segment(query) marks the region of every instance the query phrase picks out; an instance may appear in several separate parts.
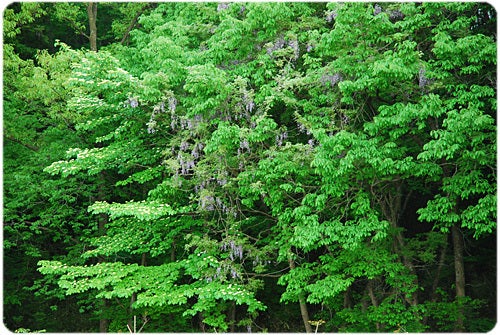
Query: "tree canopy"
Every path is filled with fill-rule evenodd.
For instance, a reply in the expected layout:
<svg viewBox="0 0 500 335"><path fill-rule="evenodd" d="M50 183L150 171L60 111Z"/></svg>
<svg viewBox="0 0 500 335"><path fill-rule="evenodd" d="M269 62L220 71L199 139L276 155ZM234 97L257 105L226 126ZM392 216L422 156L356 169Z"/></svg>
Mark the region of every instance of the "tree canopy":
<svg viewBox="0 0 500 335"><path fill-rule="evenodd" d="M487 332L496 324L496 10L487 3L250 2L86 3L21 3L10 4L3 12L4 232L4 323L11 331L100 332Z"/></svg>

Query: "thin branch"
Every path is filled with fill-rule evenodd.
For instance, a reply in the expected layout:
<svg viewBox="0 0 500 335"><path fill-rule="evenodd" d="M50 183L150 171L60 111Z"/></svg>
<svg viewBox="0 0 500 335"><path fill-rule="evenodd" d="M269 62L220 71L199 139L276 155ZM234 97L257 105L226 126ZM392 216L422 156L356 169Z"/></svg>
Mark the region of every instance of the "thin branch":
<svg viewBox="0 0 500 335"><path fill-rule="evenodd" d="M5 139L6 139L12 142L17 143L33 151L38 152L39 148L39 147L32 145L28 143L24 143L21 141L10 135L5 135Z"/></svg>
<svg viewBox="0 0 500 335"><path fill-rule="evenodd" d="M146 324L146 323L150 320L146 317L143 318L144 322L143 320L143 325L141 327L138 331L138 333L140 333Z"/></svg>
<svg viewBox="0 0 500 335"><path fill-rule="evenodd" d="M128 39L130 31L134 28L137 23L139 17L143 14L146 9L150 7L150 4L147 4L147 5L137 12L127 28L122 39L120 43L125 45L125 41Z"/></svg>
<svg viewBox="0 0 500 335"><path fill-rule="evenodd" d="M280 270L274 272L266 273L262 273L246 272L245 274L250 276L257 277L272 277L272 278L276 277L280 277L283 275L279 273L281 273L291 268L289 267L287 267Z"/></svg>

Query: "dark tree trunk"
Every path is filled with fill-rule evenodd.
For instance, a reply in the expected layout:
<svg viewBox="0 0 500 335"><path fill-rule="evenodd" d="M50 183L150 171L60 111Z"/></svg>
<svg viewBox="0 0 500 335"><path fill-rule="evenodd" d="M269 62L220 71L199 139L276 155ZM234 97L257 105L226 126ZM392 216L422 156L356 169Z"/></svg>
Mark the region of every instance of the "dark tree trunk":
<svg viewBox="0 0 500 335"><path fill-rule="evenodd" d="M418 287L418 277L412 259L405 254L406 245L405 238L398 224L400 218L404 213L411 198L412 190L405 195L403 184L397 185L395 195L390 195L379 201L383 213L386 219L389 221L395 232L393 246L395 253L398 254L405 267L409 269L410 273L415 276L412 283L407 283L407 285L413 285L414 287ZM418 290L415 290L411 298L405 296L405 300L411 305L415 307L418 303ZM376 192L372 191L373 195L377 196Z"/></svg>
<svg viewBox="0 0 500 335"><path fill-rule="evenodd" d="M122 38L120 43L123 44L128 40L130 32L137 24L139 18L141 14L143 14L146 9L153 7L153 5L151 4L146 4L142 9L138 11L130 23L125 32Z"/></svg>
<svg viewBox="0 0 500 335"><path fill-rule="evenodd" d="M107 215L103 214L101 214L98 219L98 227L99 235L102 235L101 236L105 234L107 219ZM108 319L101 317L99 321L99 332L104 333L108 332L109 321ZM101 302L102 310L101 308L101 313L106 310L108 303L106 299L102 298ZM105 258L103 257L99 257L98 262L100 263L105 262Z"/></svg>
<svg viewBox="0 0 500 335"><path fill-rule="evenodd" d="M373 287L373 280L369 280L367 286L368 295L369 295L371 302L374 307L378 307L379 304L375 295ZM380 332L381 326L380 322L376 322L376 326L377 332Z"/></svg>
<svg viewBox="0 0 500 335"><path fill-rule="evenodd" d="M100 214L98 217L98 235L101 236L105 235L106 233L108 218L107 214ZM105 179L105 175L102 171L99 176L99 181L100 183L98 187L98 201L103 201L105 198L105 191L104 186L106 182ZM99 318L99 332L104 333L108 332L109 320L103 317ZM101 315L105 311L108 305L108 301L103 297L101 300ZM105 262L107 260L102 256L98 257L98 262L101 263Z"/></svg>
<svg viewBox="0 0 500 335"><path fill-rule="evenodd" d="M108 328L108 320L106 319L100 319L99 322L99 332L104 333L106 333ZM103 300L104 303L107 303L105 302L107 301Z"/></svg>
<svg viewBox="0 0 500 335"><path fill-rule="evenodd" d="M87 11L89 23L90 35L89 33L90 50L95 51L97 51L97 29L96 25L97 15L97 3L93 2L89 2L88 4L87 2Z"/></svg>
<svg viewBox="0 0 500 335"><path fill-rule="evenodd" d="M463 253L464 249L464 244L462 235L459 227L456 224L452 226L452 236L454 252L455 279L456 295L457 303L460 303L460 300L465 297L465 274ZM460 332L464 331L463 317L463 309L459 307L458 313L459 313L456 324L455 329L456 332Z"/></svg>
<svg viewBox="0 0 500 335"><path fill-rule="evenodd" d="M431 301L436 302L438 297L437 293L437 289L439 284L439 280L441 275L442 269L445 264L447 250L448 248L448 242L445 241L445 243L442 248L440 254L439 261L432 287ZM421 322L425 325L427 324L429 316L426 314Z"/></svg>
<svg viewBox="0 0 500 335"><path fill-rule="evenodd" d="M303 294L299 294L299 303L301 314L305 328L305 329L307 333L311 333L312 332L312 328L310 323L309 322L310 320L308 312L307 306L304 295ZM295 268L295 264L293 259L291 257L289 260L290 269L292 270Z"/></svg>
<svg viewBox="0 0 500 335"><path fill-rule="evenodd" d="M233 301L230 303L229 318L230 332L233 333L235 332L236 316L236 303L237 302Z"/></svg>

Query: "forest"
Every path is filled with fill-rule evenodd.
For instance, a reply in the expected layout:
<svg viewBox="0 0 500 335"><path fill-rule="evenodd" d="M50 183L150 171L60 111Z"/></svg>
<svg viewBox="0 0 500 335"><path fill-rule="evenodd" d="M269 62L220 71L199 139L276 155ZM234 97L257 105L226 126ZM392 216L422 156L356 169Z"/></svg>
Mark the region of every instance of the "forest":
<svg viewBox="0 0 500 335"><path fill-rule="evenodd" d="M497 15L492 4L472 2L16 2L3 8L3 321L11 332L147 332L323 332L487 332L495 328L497 315L496 160Z"/></svg>

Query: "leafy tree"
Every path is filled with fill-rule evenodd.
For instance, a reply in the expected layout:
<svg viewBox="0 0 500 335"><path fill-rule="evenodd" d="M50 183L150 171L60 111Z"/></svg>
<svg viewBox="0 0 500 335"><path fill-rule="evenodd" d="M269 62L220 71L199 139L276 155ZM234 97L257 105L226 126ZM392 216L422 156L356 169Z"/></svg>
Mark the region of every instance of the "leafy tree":
<svg viewBox="0 0 500 335"><path fill-rule="evenodd" d="M102 4L102 9L118 17L112 27L115 43L85 51L58 42L58 54L39 53L35 62L19 59L12 48L4 55L10 81L5 102L10 111L6 118L8 170L21 170L23 178L7 173L7 243L11 265L20 257L27 262L37 262L42 278L21 284L48 297L78 303L84 316L93 314L94 330L109 331L327 331L366 332L486 331L494 325L496 303L490 292L496 288L488 275L495 273L492 251L484 246L494 246L496 194L494 118L496 57L493 7L483 3L164 3L116 5ZM39 231L50 231L57 241L50 245L49 236L38 239L34 249L26 242ZM37 92L26 78L39 76L47 89ZM48 157L27 159L29 151L46 152ZM45 192L42 196L27 186L30 182ZM85 4L68 4L63 10L72 10ZM15 249L17 235L23 238L20 250ZM13 277L8 279L8 291L13 293ZM15 38L15 23L6 23ZM23 77L15 77L15 69L22 69ZM105 28L102 41L112 37ZM51 207L36 204L43 198ZM39 11L35 5L22 10ZM16 294L7 295L13 305ZM14 327L26 327L21 320Z"/></svg>
<svg viewBox="0 0 500 335"><path fill-rule="evenodd" d="M36 271L36 262L41 259L64 256L61 260L75 261L73 254L81 248L80 239L86 238L82 227L89 222L84 212L93 187L80 178L73 178L69 181L48 179L40 167L49 165L54 159L63 159L68 144L82 143L82 139L75 136L68 126L72 121L73 116L62 107L69 91L63 85L70 73L69 63L77 61L79 53L67 53L62 51L52 56L40 50L35 60L23 60L15 53L13 44L4 44L4 156L4 198L5 204L3 213L4 225L4 271L5 275L4 298L4 316L7 327L14 330L20 328L55 330L74 330L74 324L48 319L46 315L54 315L59 319L79 317L81 330L88 329L89 325L79 314L75 301L61 301L62 290L50 290L49 296L43 294L48 291L35 284L40 278ZM5 12L5 27L20 25L26 19L20 14L33 8L28 4L22 6L23 10L16 15L8 8ZM9 31L6 27L5 32L13 39L20 31Z"/></svg>

